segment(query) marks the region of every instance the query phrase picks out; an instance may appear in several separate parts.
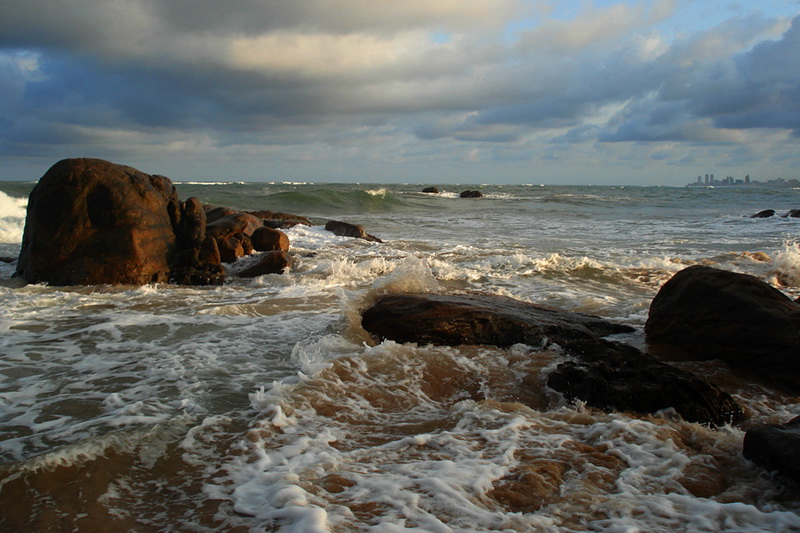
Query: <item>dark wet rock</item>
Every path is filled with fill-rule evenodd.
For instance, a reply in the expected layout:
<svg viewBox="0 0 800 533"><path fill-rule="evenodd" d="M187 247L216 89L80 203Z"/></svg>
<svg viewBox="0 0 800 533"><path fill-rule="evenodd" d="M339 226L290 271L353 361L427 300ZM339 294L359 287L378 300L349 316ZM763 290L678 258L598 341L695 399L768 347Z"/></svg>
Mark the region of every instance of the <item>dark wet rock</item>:
<svg viewBox="0 0 800 533"><path fill-rule="evenodd" d="M363 226L344 222L331 220L326 223L325 229L335 234L335 235L362 239L373 242L383 242L378 238L367 233Z"/></svg>
<svg viewBox="0 0 800 533"><path fill-rule="evenodd" d="M163 176L149 175L132 168L97 159L68 159L56 163L38 182L29 196L26 222L16 275L31 283L46 282L53 285L142 284L167 281L170 276L170 260L177 247L173 225L178 222L181 207L171 181Z"/></svg>
<svg viewBox="0 0 800 533"><path fill-rule="evenodd" d="M653 413L671 407L688 420L710 424L722 424L741 418L741 409L728 394L689 373L673 367L641 352L636 348L601 338L613 334L629 332L633 329L598 317L528 303L500 296L484 294L408 294L382 296L362 314L362 327L379 339L440 345L485 344L506 347L519 343L544 347L555 343L579 360L561 364L548 378L548 386L563 393L568 399L580 399L597 408Z"/></svg>
<svg viewBox="0 0 800 533"><path fill-rule="evenodd" d="M800 392L800 305L769 285L754 277L698 265L680 271L663 286L652 302L645 328L646 338L653 352L677 350L682 357L699 360L721 359L736 367L747 369L774 384L778 384Z"/></svg>
<svg viewBox="0 0 800 533"><path fill-rule="evenodd" d="M559 344L567 339L584 338L591 339L616 333L631 332L632 328L595 317L528 303L505 297L488 294L396 294L381 296L362 316L362 326L369 332L379 338L403 342L454 346L468 344L485 344L505 347L520 343L538 346L554 342Z"/></svg>
<svg viewBox="0 0 800 533"><path fill-rule="evenodd" d="M256 264L245 269L237 274L241 277L250 278L268 274L280 274L291 268L293 262L291 256L285 251L279 250L264 253Z"/></svg>
<svg viewBox="0 0 800 533"><path fill-rule="evenodd" d="M173 259L173 267L170 282L185 285L218 285L223 283L226 277L226 272L221 263L220 253L217 242L208 236L200 245L195 247L178 252Z"/></svg>
<svg viewBox="0 0 800 533"><path fill-rule="evenodd" d="M440 192L438 188L436 187L427 187L422 190L423 193L437 194Z"/></svg>
<svg viewBox="0 0 800 533"><path fill-rule="evenodd" d="M251 236L252 245L255 251L269 251L280 250L288 252L290 247L290 242L288 236L280 230L264 226L256 229Z"/></svg>
<svg viewBox="0 0 800 533"><path fill-rule="evenodd" d="M571 400L580 399L590 406L606 410L632 411L646 414L672 408L687 421L713 425L722 425L740 420L743 416L743 410L728 393L690 373L667 364L630 346L605 340L567 342L562 348L581 360L562 363L548 376L547 385Z"/></svg>
<svg viewBox="0 0 800 533"><path fill-rule="evenodd" d="M176 236L188 247L199 247L206 237L206 227L207 223L206 214L202 204L197 198L192 197L180 203L180 216L176 228Z"/></svg>
<svg viewBox="0 0 800 533"><path fill-rule="evenodd" d="M800 218L800 209L792 209L785 214L781 217L788 218Z"/></svg>
<svg viewBox="0 0 800 533"><path fill-rule="evenodd" d="M800 483L800 461L798 461L798 450L800 450L800 416L782 425L761 425L750 428L745 434L743 445L743 456L769 471L776 471L788 478Z"/></svg>
<svg viewBox="0 0 800 533"><path fill-rule="evenodd" d="M310 226L311 224L308 218L302 216L291 214L269 211L271 210L264 210L262 211L248 211L246 212L262 220L263 224L266 226L278 229L292 227L296 225L303 225Z"/></svg>
<svg viewBox="0 0 800 533"><path fill-rule="evenodd" d="M483 195L481 191L477 190L466 190L460 193L460 198L479 198L483 197Z"/></svg>
<svg viewBox="0 0 800 533"><path fill-rule="evenodd" d="M751 216L750 218L769 218L775 215L776 211L773 209L767 209L759 212Z"/></svg>
<svg viewBox="0 0 800 533"><path fill-rule="evenodd" d="M0 262L9 263L11 263L15 261L17 259L10 257L0 257Z"/></svg>

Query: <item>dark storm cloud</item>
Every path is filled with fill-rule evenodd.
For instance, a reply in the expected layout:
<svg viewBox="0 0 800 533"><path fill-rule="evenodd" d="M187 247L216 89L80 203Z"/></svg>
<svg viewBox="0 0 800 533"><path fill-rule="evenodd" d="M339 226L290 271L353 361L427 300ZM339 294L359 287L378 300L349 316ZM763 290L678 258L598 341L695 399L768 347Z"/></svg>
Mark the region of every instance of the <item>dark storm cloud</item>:
<svg viewBox="0 0 800 533"><path fill-rule="evenodd" d="M800 16L781 37L776 18L740 17L714 27L665 40L655 28L674 13L670 0L618 3L605 8L582 8L575 18L530 18L533 3L514 0L414 0L399 2L298 0L294 2L255 0L131 0L127 2L30 0L0 4L0 88L6 97L0 104L0 150L6 154L49 154L59 144L71 150L102 145L124 152L126 146L163 150L168 138L182 139L175 146L202 146L203 151L278 145L379 146L415 154L412 142L436 143L453 151L487 142L508 160L525 160L530 138L551 146L626 142L743 143L740 133L759 128L800 131L798 80L800 61ZM524 13L529 21L511 32L505 25Z"/></svg>

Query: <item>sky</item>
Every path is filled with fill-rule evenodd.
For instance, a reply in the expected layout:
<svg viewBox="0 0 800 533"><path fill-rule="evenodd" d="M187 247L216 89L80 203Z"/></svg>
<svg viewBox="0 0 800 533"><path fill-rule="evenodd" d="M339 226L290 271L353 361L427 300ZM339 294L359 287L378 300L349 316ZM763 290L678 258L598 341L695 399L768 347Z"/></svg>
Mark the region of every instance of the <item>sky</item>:
<svg viewBox="0 0 800 533"><path fill-rule="evenodd" d="M800 178L800 1L648 0L639 1L427 0L27 0L0 2L0 180L36 180L60 158L95 156L181 181L264 181L683 185L707 173L760 180Z"/></svg>

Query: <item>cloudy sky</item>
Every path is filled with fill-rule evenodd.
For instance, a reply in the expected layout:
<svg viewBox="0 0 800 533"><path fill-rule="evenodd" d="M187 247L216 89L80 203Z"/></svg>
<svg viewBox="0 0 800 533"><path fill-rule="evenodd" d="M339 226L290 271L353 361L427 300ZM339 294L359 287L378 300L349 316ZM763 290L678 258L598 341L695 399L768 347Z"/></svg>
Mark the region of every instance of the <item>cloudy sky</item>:
<svg viewBox="0 0 800 533"><path fill-rule="evenodd" d="M627 0L336 0L25 0L0 3L0 180L35 180L57 160L67 157L100 157L180 180L276 180L444 183L684 184L705 173L760 179L800 178L800 3L796 0Z"/></svg>

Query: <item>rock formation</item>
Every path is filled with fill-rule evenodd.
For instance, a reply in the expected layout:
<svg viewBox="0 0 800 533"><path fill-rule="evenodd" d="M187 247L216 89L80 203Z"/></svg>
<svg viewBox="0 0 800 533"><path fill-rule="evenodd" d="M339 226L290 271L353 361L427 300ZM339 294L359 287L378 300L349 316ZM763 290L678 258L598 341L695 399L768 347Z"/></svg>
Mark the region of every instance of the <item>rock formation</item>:
<svg viewBox="0 0 800 533"><path fill-rule="evenodd" d="M143 284L169 281L176 262L185 257L183 253L202 244L200 228L181 226L181 217L185 215L189 221L195 215L193 202L182 206L169 178L145 174L133 168L95 159L68 159L56 163L38 182L29 196L26 222L16 275L31 283L46 282L54 285L123 284ZM221 272L217 273L210 282L216 282Z"/></svg>
<svg viewBox="0 0 800 533"><path fill-rule="evenodd" d="M776 289L754 277L699 265L695 265L678 272L661 289L652 302L645 328L646 339L654 352L675 351L682 357L699 360L721 359L736 367L746 369L758 374L772 383L786 386L795 391L800 391L800 305Z"/></svg>
<svg viewBox="0 0 800 533"><path fill-rule="evenodd" d="M743 412L727 393L689 373L666 364L630 346L606 340L601 337L617 333L629 332L632 328L592 316L531 304L508 298L485 294L403 294L383 296L362 314L362 327L379 339L440 345L484 344L505 347L520 343L542 348L554 343L579 360L562 363L549 376L547 384L570 399L580 399L597 408L651 413L672 407L689 421L711 424L724 424L740 418Z"/></svg>

